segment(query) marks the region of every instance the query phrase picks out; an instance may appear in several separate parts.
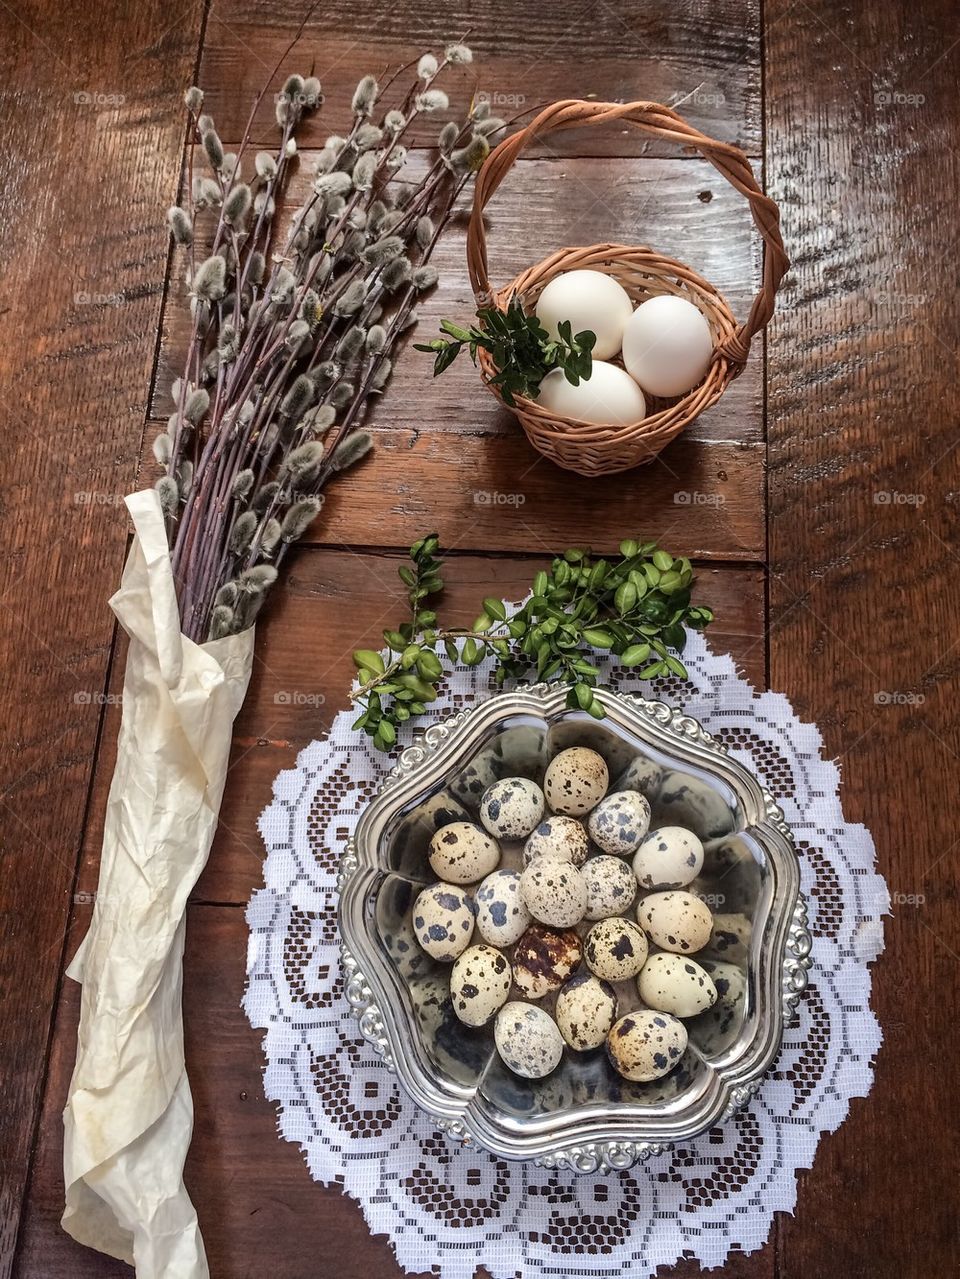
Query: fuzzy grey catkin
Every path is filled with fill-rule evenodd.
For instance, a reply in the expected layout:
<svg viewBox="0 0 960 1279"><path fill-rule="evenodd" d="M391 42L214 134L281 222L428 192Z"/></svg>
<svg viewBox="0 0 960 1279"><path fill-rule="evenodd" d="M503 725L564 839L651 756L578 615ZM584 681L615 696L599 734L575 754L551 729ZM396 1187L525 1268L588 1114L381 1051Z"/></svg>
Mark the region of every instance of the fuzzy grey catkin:
<svg viewBox="0 0 960 1279"><path fill-rule="evenodd" d="M428 80L435 76L439 68L436 57L430 53L425 53L420 58L417 65L417 74L420 79Z"/></svg>
<svg viewBox="0 0 960 1279"><path fill-rule="evenodd" d="M219 301L224 296L225 290L226 266L223 258L218 255L213 255L205 260L197 269L192 282L192 294L199 300L212 302Z"/></svg>
<svg viewBox="0 0 960 1279"><path fill-rule="evenodd" d="M235 619L234 609L225 604L218 604L211 611L209 626L209 640L218 640L234 633Z"/></svg>
<svg viewBox="0 0 960 1279"><path fill-rule="evenodd" d="M249 494L253 487L255 479L254 470L246 468L237 473L231 487L231 496L237 500L244 500Z"/></svg>
<svg viewBox="0 0 960 1279"><path fill-rule="evenodd" d="M322 505L322 498L310 496L299 499L288 508L281 525L280 537L283 543L291 543L300 539L318 514Z"/></svg>
<svg viewBox="0 0 960 1279"><path fill-rule="evenodd" d="M389 379L392 371L392 361L387 357L383 357L380 361L370 379L370 385L373 390L377 391L381 390Z"/></svg>
<svg viewBox="0 0 960 1279"><path fill-rule="evenodd" d="M356 279L348 286L334 304L334 313L339 316L353 316L360 308L366 299L366 283L362 280Z"/></svg>
<svg viewBox="0 0 960 1279"><path fill-rule="evenodd" d="M464 174L471 172L477 172L484 162L490 149L488 140L481 134L475 134L465 146L452 152L450 156L450 162L455 173Z"/></svg>
<svg viewBox="0 0 960 1279"><path fill-rule="evenodd" d="M235 581L228 581L222 585L216 594L214 601L215 605L222 605L233 606L236 602L239 594L237 585Z"/></svg>
<svg viewBox="0 0 960 1279"><path fill-rule="evenodd" d="M352 382L345 381L340 381L332 390L329 397L330 403L337 409L345 407L352 399L355 393L355 388Z"/></svg>
<svg viewBox="0 0 960 1279"><path fill-rule="evenodd" d="M199 111L202 105L204 97L203 92L196 86L191 86L186 91L184 95L184 103L190 113L195 113Z"/></svg>
<svg viewBox="0 0 960 1279"><path fill-rule="evenodd" d="M276 177L277 171L277 164L275 158L270 152L264 151L258 151L255 157L255 171L257 175L261 180L268 181Z"/></svg>
<svg viewBox="0 0 960 1279"><path fill-rule="evenodd" d="M198 424L209 409L210 399L208 392L202 388L198 388L191 393L187 400L184 411L184 415L191 423Z"/></svg>
<svg viewBox="0 0 960 1279"><path fill-rule="evenodd" d="M260 540L260 548L266 556L272 556L280 541L281 531L281 524L274 518L269 518L265 525Z"/></svg>
<svg viewBox="0 0 960 1279"><path fill-rule="evenodd" d="M159 499L161 508L165 516L172 517L176 513L179 503L179 489L175 480L168 476L163 476L155 483L154 487Z"/></svg>
<svg viewBox="0 0 960 1279"><path fill-rule="evenodd" d="M429 89L416 97L415 106L421 113L431 113L435 111L446 111L449 106L449 99L447 94L439 89Z"/></svg>
<svg viewBox="0 0 960 1279"><path fill-rule="evenodd" d="M279 492L280 486L277 481L270 481L258 487L251 500L251 504L254 511L261 515L268 509Z"/></svg>
<svg viewBox="0 0 960 1279"><path fill-rule="evenodd" d="M383 325L375 324L369 328L366 338L366 350L370 353L374 354L382 352L386 345L387 335L386 330Z"/></svg>
<svg viewBox="0 0 960 1279"><path fill-rule="evenodd" d="M354 93L352 101L352 109L355 114L366 117L370 115L379 93L379 87L376 78L371 75L366 75L359 82Z"/></svg>
<svg viewBox="0 0 960 1279"><path fill-rule="evenodd" d="M214 171L218 171L222 168L224 160L224 153L221 141L215 130L211 128L203 134L202 141L203 148Z"/></svg>
<svg viewBox="0 0 960 1279"><path fill-rule="evenodd" d="M473 54L471 49L466 45L462 43L454 43L446 47L445 55L447 62L454 64L468 64L473 62Z"/></svg>
<svg viewBox="0 0 960 1279"><path fill-rule="evenodd" d="M259 593L265 591L276 582L278 575L277 569L271 565L258 565L244 571L237 580L240 592Z"/></svg>
<svg viewBox="0 0 960 1279"><path fill-rule="evenodd" d="M306 484L316 473L323 460L324 450L322 443L318 441L311 441L299 446L287 455L280 467L280 474L295 486Z"/></svg>
<svg viewBox="0 0 960 1279"><path fill-rule="evenodd" d="M437 283L438 277L437 269L431 265L418 266L413 272L411 279L414 287L420 292L425 291L431 288Z"/></svg>
<svg viewBox="0 0 960 1279"><path fill-rule="evenodd" d="M192 243L193 235L192 223L188 214L178 206L171 206L167 212L167 219L174 241L179 245L188 246Z"/></svg>
<svg viewBox="0 0 960 1279"><path fill-rule="evenodd" d="M429 216L421 216L417 222L415 232L415 238L420 249L426 249L429 245L435 234L435 227L433 222Z"/></svg>
<svg viewBox="0 0 960 1279"><path fill-rule="evenodd" d="M363 349L366 336L366 331L362 327L353 326L343 334L335 349L335 357L345 364L349 364Z"/></svg>
<svg viewBox="0 0 960 1279"><path fill-rule="evenodd" d="M353 168L351 178L354 188L358 191L369 191L372 187L377 167L377 157L375 153L367 151L360 156Z"/></svg>
<svg viewBox="0 0 960 1279"><path fill-rule="evenodd" d="M454 146L459 136L460 130L458 126L455 122L451 121L444 125L439 135L437 144L440 151L445 154L449 154Z"/></svg>
<svg viewBox="0 0 960 1279"><path fill-rule="evenodd" d="M238 516L234 522L229 535L229 549L235 555L241 555L248 550L258 525L258 517L254 511L245 511Z"/></svg>
<svg viewBox="0 0 960 1279"><path fill-rule="evenodd" d="M364 262L374 267L384 267L403 253L405 247L403 239L396 235L388 235L368 246L363 253Z"/></svg>
<svg viewBox="0 0 960 1279"><path fill-rule="evenodd" d="M173 440L169 434L163 432L156 436L152 444L152 451L155 459L160 467L166 467L170 460L172 452Z"/></svg>
<svg viewBox="0 0 960 1279"><path fill-rule="evenodd" d="M288 418L299 419L310 406L315 392L312 380L305 374L301 374L296 379L282 400L280 408L281 415Z"/></svg>
<svg viewBox="0 0 960 1279"><path fill-rule="evenodd" d="M369 433L360 431L348 437L340 443L334 451L331 460L331 468L336 471L343 471L354 465L366 455L373 447L373 439Z"/></svg>
<svg viewBox="0 0 960 1279"><path fill-rule="evenodd" d="M250 210L253 198L249 187L242 182L233 186L223 202L223 219L232 226L238 226L244 221Z"/></svg>
<svg viewBox="0 0 960 1279"><path fill-rule="evenodd" d="M394 292L405 284L409 282L411 274L411 265L408 259L404 257L398 257L389 263L384 269L381 276L381 280L385 289L389 292Z"/></svg>

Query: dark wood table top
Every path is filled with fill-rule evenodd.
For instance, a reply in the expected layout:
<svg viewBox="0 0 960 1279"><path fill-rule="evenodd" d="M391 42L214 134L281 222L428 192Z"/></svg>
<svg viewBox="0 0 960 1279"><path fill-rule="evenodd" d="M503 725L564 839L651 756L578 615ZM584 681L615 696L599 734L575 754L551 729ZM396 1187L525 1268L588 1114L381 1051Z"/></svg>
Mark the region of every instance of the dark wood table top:
<svg viewBox="0 0 960 1279"><path fill-rule="evenodd" d="M960 519L957 260L960 255L960 14L949 0L877 0L871 5L812 0L664 0L629 6L598 0L359 1L350 7L320 0L290 67L314 66L333 107L303 138L315 148L359 76L468 31L478 60L464 81L522 108L569 96L676 101L699 128L744 147L778 203L792 267L766 338L731 391L648 468L607 481L580 481L540 459L463 363L434 385L408 350L373 420L378 451L332 493L260 631L252 690L239 717L220 833L190 907L184 1010L197 1125L187 1173L216 1277L400 1274L385 1239L370 1236L355 1203L311 1181L296 1148L279 1140L262 1090L260 1041L242 1016L247 900L262 878L256 821L275 777L345 704L353 646L377 642L398 553L433 525L458 557L451 605L465 613L480 593L519 591L546 553L578 541L604 550L632 531L655 536L702 565L702 595L719 614L711 642L732 652L753 682L785 691L802 717L816 720L843 772L845 813L870 826L896 904L873 992L885 1036L873 1091L818 1148L814 1170L801 1175L795 1216L780 1216L763 1250L730 1259L725 1275L787 1279L958 1274L955 1021L960 985L957 822ZM0 221L5 231L0 342L5 453L0 492L7 536L0 621L4 836L0 868L0 1279L85 1279L130 1271L76 1245L62 1233L61 1113L73 1059L78 989L61 974L88 922L116 733L124 647L105 602L118 582L129 533L120 497L135 487L184 345L180 292L170 286L163 211L176 195L183 155L182 88L197 79L227 144L237 141L249 102L304 12L300 0L11 1L3 6ZM492 272L503 281L559 243L650 242L701 270L744 316L759 277L760 257L745 205L708 164L619 130L554 139L522 160L491 208ZM443 242L440 285L424 310L423 326L473 311L459 230ZM276 704L279 688L322 692L323 705ZM477 490L523 495L508 508L474 501ZM689 1261L662 1275L699 1274Z"/></svg>

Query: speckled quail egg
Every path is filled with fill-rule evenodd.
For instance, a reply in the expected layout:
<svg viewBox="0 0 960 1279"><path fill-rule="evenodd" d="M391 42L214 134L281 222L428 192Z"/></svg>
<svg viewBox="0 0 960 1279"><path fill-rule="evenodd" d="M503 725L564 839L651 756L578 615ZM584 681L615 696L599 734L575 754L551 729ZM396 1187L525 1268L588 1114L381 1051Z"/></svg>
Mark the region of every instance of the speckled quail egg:
<svg viewBox="0 0 960 1279"><path fill-rule="evenodd" d="M544 780L544 791L547 802L554 812L572 816L584 816L605 796L609 782L609 773L603 757L593 750L583 747L572 747L559 753L548 765Z"/></svg>
<svg viewBox="0 0 960 1279"><path fill-rule="evenodd" d="M567 982L556 996L555 1017L561 1035L570 1048L578 1052L586 1052L602 1045L616 1017L617 1001L615 991L607 982L587 974L580 974Z"/></svg>
<svg viewBox="0 0 960 1279"><path fill-rule="evenodd" d="M475 883L498 867L501 855L499 846L493 838L479 827L471 823L458 821L448 824L437 831L431 839L429 849L429 861L434 873L447 882L462 884Z"/></svg>
<svg viewBox="0 0 960 1279"><path fill-rule="evenodd" d="M431 834L454 822L469 822L471 816L462 805L446 791L432 796L418 806L410 815L415 822Z"/></svg>
<svg viewBox="0 0 960 1279"><path fill-rule="evenodd" d="M488 832L497 839L519 839L527 837L542 819L544 808L544 794L536 783L524 777L513 777L498 781L486 789L481 800L479 813L481 822Z"/></svg>
<svg viewBox="0 0 960 1279"><path fill-rule="evenodd" d="M617 857L603 855L590 858L580 870L587 892L587 905L585 918L589 920L600 920L625 913L632 906L637 890L636 879L628 863Z"/></svg>
<svg viewBox="0 0 960 1279"><path fill-rule="evenodd" d="M473 811L477 809L484 791L495 782L502 773L497 767L498 761L492 752L486 751L474 759L450 781L449 790L454 797Z"/></svg>
<svg viewBox="0 0 960 1279"><path fill-rule="evenodd" d="M490 946L479 944L470 947L460 955L453 965L450 978L450 991L455 1015L466 1025L475 1027L487 1024L506 1002L512 985L512 975L510 963L500 951Z"/></svg>
<svg viewBox="0 0 960 1279"><path fill-rule="evenodd" d="M700 963L711 979L717 992L717 1002L726 1007L735 1008L744 1002L746 995L746 974L744 970L733 963L702 958Z"/></svg>
<svg viewBox="0 0 960 1279"><path fill-rule="evenodd" d="M521 874L521 892L525 905L536 920L556 928L570 928L584 919L587 902L587 891L580 871L571 863L547 856L537 857Z"/></svg>
<svg viewBox="0 0 960 1279"><path fill-rule="evenodd" d="M522 1001L512 1001L504 1006L497 1015L494 1034L497 1051L509 1071L526 1078L538 1079L550 1074L560 1062L563 1051L563 1039L555 1023L543 1009Z"/></svg>
<svg viewBox="0 0 960 1279"><path fill-rule="evenodd" d="M425 952L441 962L453 962L468 946L472 938L475 922L473 901L462 888L448 883L439 883L426 888L418 895L413 908L413 923L417 941Z"/></svg>
<svg viewBox="0 0 960 1279"><path fill-rule="evenodd" d="M475 892L477 930L486 942L496 947L506 947L515 943L532 922L532 917L524 904L520 889L520 872L508 869L498 869L484 879Z"/></svg>
<svg viewBox="0 0 960 1279"><path fill-rule="evenodd" d="M717 992L711 977L700 965L686 956L663 951L649 957L637 979L637 987L640 998L649 1008L670 1013L679 1018L693 1017L710 1007L717 1001Z"/></svg>
<svg viewBox="0 0 960 1279"><path fill-rule="evenodd" d="M614 917L597 922L589 931L584 942L584 961L593 974L609 981L619 981L634 977L641 971L647 959L648 951L648 940L641 928L627 920Z"/></svg>
<svg viewBox="0 0 960 1279"><path fill-rule="evenodd" d="M703 865L704 851L702 843L696 835L682 827L664 826L650 832L639 846L633 861L633 869L641 888L658 890L685 887L698 876Z"/></svg>
<svg viewBox="0 0 960 1279"><path fill-rule="evenodd" d="M679 1062L687 1045L687 1030L681 1021L669 1014L651 1010L638 1010L621 1017L613 1026L607 1037L607 1051L611 1064L623 1077L636 1082L649 1082L663 1077Z"/></svg>
<svg viewBox="0 0 960 1279"><path fill-rule="evenodd" d="M637 907L637 920L654 944L664 950L680 954L691 954L704 947L710 936L712 925L711 911L701 899L686 891L669 891L650 894L643 898Z"/></svg>
<svg viewBox="0 0 960 1279"><path fill-rule="evenodd" d="M569 862L578 867L582 866L588 857L589 841L586 830L581 822L574 818L562 815L551 815L543 819L531 833L524 846L523 859L525 865L529 865L535 858L545 855Z"/></svg>
<svg viewBox="0 0 960 1279"><path fill-rule="evenodd" d="M535 923L525 932L516 945L513 956L513 975L516 986L528 999L538 999L560 988L575 972L582 958L582 945L578 934L572 930L557 932Z"/></svg>
<svg viewBox="0 0 960 1279"><path fill-rule="evenodd" d="M653 760L638 754L617 779L612 789L616 792L631 790L638 791L651 801L657 797L663 777L663 768Z"/></svg>
<svg viewBox="0 0 960 1279"><path fill-rule="evenodd" d="M752 927L750 920L743 913L719 913L713 916L712 930L705 949L709 957L744 967L747 961Z"/></svg>
<svg viewBox="0 0 960 1279"><path fill-rule="evenodd" d="M606 853L619 856L627 856L637 849L649 829L651 810L647 799L637 791L626 790L605 796L589 814L588 827L590 837Z"/></svg>

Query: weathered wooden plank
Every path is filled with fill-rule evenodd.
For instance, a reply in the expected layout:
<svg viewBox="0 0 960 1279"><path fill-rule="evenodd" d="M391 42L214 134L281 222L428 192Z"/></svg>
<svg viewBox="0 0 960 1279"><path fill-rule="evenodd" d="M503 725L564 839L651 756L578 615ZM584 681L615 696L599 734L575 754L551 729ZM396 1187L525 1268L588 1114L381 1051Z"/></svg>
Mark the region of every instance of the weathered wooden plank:
<svg viewBox="0 0 960 1279"><path fill-rule="evenodd" d="M299 46L284 62L283 73L313 71L321 78L335 131L345 127L345 113L359 75L370 72L380 75L465 34L474 51L476 62L449 75L451 97L476 91L489 95L495 111L506 118L564 97L591 97L621 101L639 98L670 103L686 97L682 110L702 131L760 154L759 2L730 0L657 0L641 6L563 4L547 12L537 1L457 0L440 7L423 0L393 6L383 0L362 0L351 7L348 19L334 0L323 0L313 11ZM250 104L305 13L299 0L231 0L212 9L200 74L208 104L226 139L241 137ZM638 132L579 132L549 140L550 151L571 148L577 154L643 154L649 146ZM269 100L257 116L257 137L272 138L273 102ZM418 136L431 140L442 117L437 115ZM304 140L315 141L322 133L315 124Z"/></svg>
<svg viewBox="0 0 960 1279"><path fill-rule="evenodd" d="M706 162L646 159L522 160L490 205L488 233L492 282L502 284L561 246L604 242L645 243L694 267L726 297L736 316L745 317L760 279L760 250L745 201ZM409 340L425 341L436 335L442 317L469 324L476 309L466 269L464 220L451 223L433 258L441 279L420 307L420 322L397 359L388 394L371 418L374 425L410 420L429 430L505 432L514 428L514 419L487 393L478 393L478 374L465 356L435 383L430 383L431 356L410 349ZM745 370L717 404L689 427L690 438L757 440L762 438L762 350L759 344ZM171 409L169 387L180 373L189 338L189 321L182 281L170 290L165 311L161 355L153 401L153 415L165 419ZM306 199L314 165L312 154L304 152L279 215L279 226Z"/></svg>
<svg viewBox="0 0 960 1279"><path fill-rule="evenodd" d="M104 602L119 580L126 532L101 516L100 497L128 487L136 471L168 249L161 213L176 185L182 142L180 91L196 57L203 4L198 0L183 0L174 19L167 5L153 0L132 7L118 0L95 6L28 0L5 13L0 65L0 223L4 228L4 301L0 316L0 363L6 388L1 409L5 444L0 493L5 525L0 650L4 675L0 742L4 835L0 866L0 1070L5 1090L0 1116L0 1276L10 1273L61 965L62 949L100 715L92 696L105 685L113 622Z"/></svg>
<svg viewBox="0 0 960 1279"><path fill-rule="evenodd" d="M401 586L395 573L401 557L328 550L306 550L299 555L278 592L274 609L260 627L254 675L245 705L237 721L230 775L222 810L221 825L208 867L197 887L197 898L209 902L243 904L260 881L263 850L257 827L258 814L269 801L273 779L280 770L293 766L298 750L327 731L336 713L345 707L353 672L350 654L356 647L382 644L382 627L402 618ZM764 680L764 582L758 567L721 566L701 570L697 595L718 614L709 638L718 649L731 652L752 681L761 686ZM479 601L494 590L506 598L521 598L542 558L492 559L457 555L448 564L445 608L454 623L468 624L477 614ZM113 765L119 714L121 651L110 690L100 759L78 884L77 929L86 928L96 887L103 813Z"/></svg>
<svg viewBox="0 0 960 1279"><path fill-rule="evenodd" d="M956 1215L956 1145L953 1124L960 1074L952 1046L960 985L956 829L952 803L960 741L955 679L960 579L955 499L959 479L957 362L960 322L942 268L960 253L960 227L954 206L960 166L952 140L960 127L956 82L960 21L954 4L893 0L873 6L775 0L766 6L767 171L771 194L782 203L785 240L795 263L785 301L769 335L771 678L824 732L827 754L842 759L846 815L871 826L894 898L895 919L887 922L887 951L875 967L873 1001L885 1033L873 1090L835 1134L821 1142L813 1172L802 1177L796 1214L780 1222L780 1279L827 1275L943 1275L960 1270Z"/></svg>

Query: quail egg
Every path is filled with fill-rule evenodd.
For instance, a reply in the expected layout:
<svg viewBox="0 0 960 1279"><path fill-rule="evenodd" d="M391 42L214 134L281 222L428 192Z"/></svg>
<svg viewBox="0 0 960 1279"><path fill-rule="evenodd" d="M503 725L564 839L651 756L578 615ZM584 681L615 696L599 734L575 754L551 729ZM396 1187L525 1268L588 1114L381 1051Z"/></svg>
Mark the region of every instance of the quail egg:
<svg viewBox="0 0 960 1279"><path fill-rule="evenodd" d="M538 1079L550 1074L560 1062L563 1051L563 1039L555 1023L543 1009L522 1001L512 1001L504 1006L497 1015L494 1034L497 1051L509 1071L526 1078Z"/></svg>
<svg viewBox="0 0 960 1279"><path fill-rule="evenodd" d="M440 962L452 962L466 949L470 942L474 931L474 904L463 888L447 883L439 883L426 888L418 895L413 908L413 923L417 941L425 952Z"/></svg>
<svg viewBox="0 0 960 1279"><path fill-rule="evenodd" d="M578 1052L586 1052L602 1045L616 1017L617 999L614 990L608 983L588 974L581 974L569 980L558 993L555 1008L555 1018L562 1037L570 1048Z"/></svg>
<svg viewBox="0 0 960 1279"><path fill-rule="evenodd" d="M630 763L617 780L612 789L617 792L628 790L636 790L652 801L658 794L663 776L663 768L654 761L639 754Z"/></svg>
<svg viewBox="0 0 960 1279"><path fill-rule="evenodd" d="M607 1051L611 1064L623 1077L636 1082L649 1082L665 1076L680 1060L687 1045L687 1030L681 1021L669 1014L651 1010L638 1010L621 1017L613 1026L607 1037Z"/></svg>
<svg viewBox="0 0 960 1279"><path fill-rule="evenodd" d="M538 999L560 988L575 972L582 958L582 946L578 934L572 930L556 932L535 923L522 935L515 948L513 958L513 975L516 986L528 999Z"/></svg>
<svg viewBox="0 0 960 1279"><path fill-rule="evenodd" d="M663 950L685 954L694 953L704 947L710 937L712 925L711 911L701 899L686 891L668 891L651 894L643 898L636 909L638 922L654 943Z"/></svg>
<svg viewBox="0 0 960 1279"><path fill-rule="evenodd" d="M690 831L678 826L665 826L650 832L639 846L633 861L633 869L641 888L657 890L684 887L693 881L699 874L703 864L704 850L700 839Z"/></svg>
<svg viewBox="0 0 960 1279"><path fill-rule="evenodd" d="M479 944L470 947L460 955L453 965L450 978L450 991L454 1011L459 1020L471 1027L481 1026L489 1022L507 1000L512 983L511 967L506 957L498 950L490 946Z"/></svg>
<svg viewBox="0 0 960 1279"><path fill-rule="evenodd" d="M584 943L584 961L592 973L609 981L619 981L634 977L641 971L647 959L648 951L648 940L641 928L627 920L615 917L599 921L589 930Z"/></svg>
<svg viewBox="0 0 960 1279"><path fill-rule="evenodd" d="M735 1008L744 1002L746 995L746 975L743 969L732 963L703 958L700 962L712 981L717 993L717 1002L726 1007Z"/></svg>
<svg viewBox="0 0 960 1279"><path fill-rule="evenodd" d="M587 890L580 871L571 863L554 857L544 856L536 858L521 874L521 892L525 905L536 920L556 928L569 928L580 922L585 914L587 902Z"/></svg>
<svg viewBox="0 0 960 1279"><path fill-rule="evenodd" d="M500 869L487 876L477 888L475 894L477 928L484 941L496 947L506 947L515 943L532 922L532 917L524 904L520 890L520 872L507 869Z"/></svg>
<svg viewBox="0 0 960 1279"><path fill-rule="evenodd" d="M447 882L462 884L474 883L490 873L498 866L500 859L500 847L492 837L473 823L458 821L444 826L433 835L429 848L429 861L434 873Z"/></svg>
<svg viewBox="0 0 960 1279"><path fill-rule="evenodd" d="M562 815L552 815L544 818L529 836L524 847L523 856L524 864L528 865L539 856L548 855L580 867L585 863L589 850L589 841L587 833L581 822L574 818Z"/></svg>
<svg viewBox="0 0 960 1279"><path fill-rule="evenodd" d="M450 781L449 790L454 797L475 812L483 794L498 778L503 771L498 772L496 758L490 751L486 751L473 760L458 774Z"/></svg>
<svg viewBox="0 0 960 1279"><path fill-rule="evenodd" d="M717 991L711 978L701 965L686 956L665 952L661 952L649 957L637 979L637 987L640 998L648 1008L670 1013L679 1018L693 1017L710 1007L717 1001Z"/></svg>
<svg viewBox="0 0 960 1279"><path fill-rule="evenodd" d="M589 920L601 920L624 913L632 906L637 890L636 879L629 865L617 856L596 856L588 860L580 871L587 890L587 905L585 917Z"/></svg>
<svg viewBox="0 0 960 1279"><path fill-rule="evenodd" d="M588 825L590 837L606 853L619 856L626 856L634 852L640 845L649 828L651 812L647 799L637 791L625 790L608 795L602 799L589 814Z"/></svg>
<svg viewBox="0 0 960 1279"><path fill-rule="evenodd" d="M712 931L706 946L706 953L712 958L736 965L744 966L747 962L752 926L750 921L743 913L719 913L713 916Z"/></svg>
<svg viewBox="0 0 960 1279"><path fill-rule="evenodd" d="M519 839L527 837L540 821L544 810L544 796L539 786L534 782L522 777L513 777L498 781L484 791L480 805L480 821L488 832L497 839Z"/></svg>
<svg viewBox="0 0 960 1279"><path fill-rule="evenodd" d="M559 753L547 767L544 780L544 791L547 802L554 812L572 816L584 816L605 796L609 782L609 775L606 763L601 755L591 749L583 747L572 747Z"/></svg>

